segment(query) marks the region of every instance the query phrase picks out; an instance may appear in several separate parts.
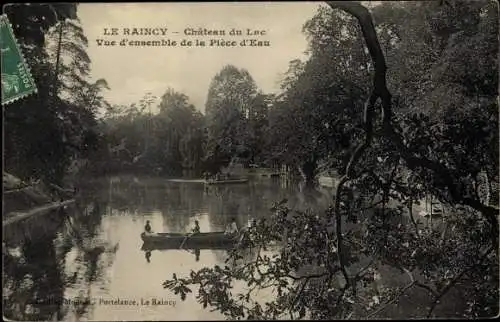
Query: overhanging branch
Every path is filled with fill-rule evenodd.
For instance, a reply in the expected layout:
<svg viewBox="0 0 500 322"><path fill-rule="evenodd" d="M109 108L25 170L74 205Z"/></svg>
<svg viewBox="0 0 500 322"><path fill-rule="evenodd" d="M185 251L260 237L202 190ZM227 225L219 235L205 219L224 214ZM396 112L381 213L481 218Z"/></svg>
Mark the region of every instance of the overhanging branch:
<svg viewBox="0 0 500 322"><path fill-rule="evenodd" d="M442 164L424 157L419 157L415 155L404 145L402 137L395 130L391 123L392 115L392 97L387 87L386 80L386 72L387 68L384 55L380 46L371 14L368 9L357 2L343 1L330 1L326 3L332 8L341 10L355 17L360 24L361 30L374 65L375 74L373 80L373 87L372 92L365 108L365 129L366 135L365 142L359 146L350 161L346 173L350 177L353 171L352 168L354 164L371 141L370 134L372 130L373 116L373 105L379 97L382 102L382 112L384 131L385 136L391 139L410 169L425 168L433 171L435 177L440 178L443 184L448 190L454 202L469 206L478 211L488 220L492 227L493 233L492 235L495 245L498 239L498 216L499 210L495 207L483 204L479 200L464 196L461 192L455 180L459 176Z"/></svg>

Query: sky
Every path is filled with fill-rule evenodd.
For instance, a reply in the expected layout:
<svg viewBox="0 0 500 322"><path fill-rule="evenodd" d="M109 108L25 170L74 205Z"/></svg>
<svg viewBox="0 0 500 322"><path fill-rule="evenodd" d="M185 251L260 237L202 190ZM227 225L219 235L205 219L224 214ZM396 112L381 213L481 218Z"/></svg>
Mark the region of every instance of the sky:
<svg viewBox="0 0 500 322"><path fill-rule="evenodd" d="M314 15L321 2L298 2L217 3L81 3L78 8L78 15L89 42L87 51L92 61L92 79L105 78L111 89L104 94L110 104L130 104L138 101L148 92L159 97L170 87L187 95L198 110L203 111L211 79L227 64L248 70L254 79L258 87L266 93L277 92L282 74L287 70L289 61L299 58L304 59L307 42L302 30L303 24ZM243 39L256 39L252 36L231 36L227 34L232 28L240 30L245 34L247 30L265 30L266 34L258 38L269 42L270 46L254 47L212 47L208 46L209 39L222 39L239 43ZM186 46L129 46L129 40L162 40L180 41L184 39L193 41L204 40L208 43L206 47ZM210 30L225 30L226 36L187 36L184 31L189 28L196 30L203 28ZM165 35L131 35L133 28L166 28ZM98 39L117 42L114 46L98 46ZM127 46L118 45L123 39L127 39ZM112 28L116 28L117 35L104 35L112 33ZM129 34L124 36L125 28L129 29Z"/></svg>

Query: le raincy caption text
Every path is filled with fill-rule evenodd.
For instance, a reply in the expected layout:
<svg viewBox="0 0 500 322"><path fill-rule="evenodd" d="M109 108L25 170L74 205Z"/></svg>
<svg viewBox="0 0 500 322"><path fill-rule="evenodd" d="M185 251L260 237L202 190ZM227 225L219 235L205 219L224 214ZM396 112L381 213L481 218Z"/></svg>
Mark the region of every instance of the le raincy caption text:
<svg viewBox="0 0 500 322"><path fill-rule="evenodd" d="M238 28L210 29L202 27L187 27L181 30L171 30L166 27L107 27L102 29L102 37L96 39L96 44L100 47L203 47L207 48L212 47L270 47L271 43L268 30L255 28Z"/></svg>

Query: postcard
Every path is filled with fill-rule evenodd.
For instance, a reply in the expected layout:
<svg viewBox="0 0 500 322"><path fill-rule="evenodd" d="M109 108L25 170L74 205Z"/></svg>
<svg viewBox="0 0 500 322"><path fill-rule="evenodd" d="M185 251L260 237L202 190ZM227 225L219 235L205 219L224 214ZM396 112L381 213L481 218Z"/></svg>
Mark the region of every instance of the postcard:
<svg viewBox="0 0 500 322"><path fill-rule="evenodd" d="M0 18L2 69L3 147L3 318L8 321L136 321L422 319L449 318L471 319L497 317L499 309L498 216L499 212L498 3L493 1L447 1L216 2L36 3L4 4Z"/></svg>

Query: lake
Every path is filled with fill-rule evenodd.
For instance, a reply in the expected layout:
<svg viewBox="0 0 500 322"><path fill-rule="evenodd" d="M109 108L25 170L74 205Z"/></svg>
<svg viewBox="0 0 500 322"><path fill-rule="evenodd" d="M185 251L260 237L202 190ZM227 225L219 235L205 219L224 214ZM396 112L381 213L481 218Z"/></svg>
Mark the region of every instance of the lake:
<svg viewBox="0 0 500 322"><path fill-rule="evenodd" d="M241 228L250 217L257 218L269 216L273 203L286 198L289 206L298 209L314 208L323 209L330 203L332 190L325 188L314 190L304 189L301 184L281 178L253 178L249 183L206 187L202 184L192 183L176 183L160 178L127 175L86 180L81 186L77 205L69 209L9 226L4 232L4 315L8 318L18 320L63 320L67 321L88 320L112 321L117 320L211 320L224 319L220 313L204 309L196 301L192 294L184 301L163 287L162 283L176 273L178 277L187 276L191 270L225 264L227 250L201 250L198 258L187 250L153 250L149 257L141 250L142 242L140 235L149 219L155 232L188 232L197 219L202 231L222 231L233 216Z"/></svg>

